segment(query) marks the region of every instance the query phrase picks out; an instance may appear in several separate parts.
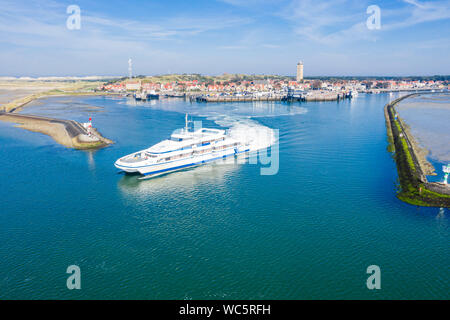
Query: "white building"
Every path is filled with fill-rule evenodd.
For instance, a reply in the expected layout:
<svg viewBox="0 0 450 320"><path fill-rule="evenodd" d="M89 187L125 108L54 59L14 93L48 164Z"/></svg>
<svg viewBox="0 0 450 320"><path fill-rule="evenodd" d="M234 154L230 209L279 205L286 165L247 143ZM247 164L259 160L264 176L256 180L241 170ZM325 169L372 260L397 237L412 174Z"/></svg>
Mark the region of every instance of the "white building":
<svg viewBox="0 0 450 320"><path fill-rule="evenodd" d="M126 90L140 90L141 88L141 83L139 82L127 82L126 85Z"/></svg>

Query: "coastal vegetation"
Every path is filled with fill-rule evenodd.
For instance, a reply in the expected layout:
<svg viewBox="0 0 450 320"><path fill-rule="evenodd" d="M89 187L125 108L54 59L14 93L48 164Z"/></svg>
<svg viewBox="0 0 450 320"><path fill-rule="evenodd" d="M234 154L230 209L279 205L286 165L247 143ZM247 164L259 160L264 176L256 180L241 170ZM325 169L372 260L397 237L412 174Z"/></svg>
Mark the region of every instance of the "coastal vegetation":
<svg viewBox="0 0 450 320"><path fill-rule="evenodd" d="M420 163L416 156L412 147L407 141L408 137L400 122L398 115L395 109L395 105L400 101L408 96L396 100L386 106L385 109L386 122L388 134L388 138L390 145L388 150L395 151L394 156L397 166L400 185L400 190L398 194L399 199L412 205L427 206L450 207L450 196L448 187L435 183L428 182Z"/></svg>

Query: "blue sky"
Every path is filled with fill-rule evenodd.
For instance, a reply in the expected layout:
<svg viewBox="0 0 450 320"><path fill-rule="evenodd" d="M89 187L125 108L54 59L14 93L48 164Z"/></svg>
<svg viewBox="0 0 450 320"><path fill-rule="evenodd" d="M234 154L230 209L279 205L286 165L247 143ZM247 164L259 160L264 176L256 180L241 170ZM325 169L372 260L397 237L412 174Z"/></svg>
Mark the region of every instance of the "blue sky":
<svg viewBox="0 0 450 320"><path fill-rule="evenodd" d="M0 0L0 76L127 75L127 58L133 58L134 74L197 73L208 74L237 73L294 75L297 61L302 60L305 66L305 76L332 75L419 75L450 74L449 52L450 46L450 1L400 0L383 1L375 0L251 0L129 1L104 0L90 1L18 1ZM81 30L68 30L66 7L76 3L81 9ZM381 30L369 30L365 24L369 15L365 12L369 5L378 5L381 10Z"/></svg>

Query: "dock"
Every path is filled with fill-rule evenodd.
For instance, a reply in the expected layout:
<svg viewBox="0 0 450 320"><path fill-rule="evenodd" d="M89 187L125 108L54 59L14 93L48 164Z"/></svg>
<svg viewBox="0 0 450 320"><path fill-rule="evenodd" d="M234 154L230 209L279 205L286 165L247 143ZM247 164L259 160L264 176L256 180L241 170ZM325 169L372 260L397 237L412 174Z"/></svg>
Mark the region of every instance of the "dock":
<svg viewBox="0 0 450 320"><path fill-rule="evenodd" d="M338 101L352 97L348 93L332 92L320 92L298 93L294 91L289 91L285 94L276 94L259 96L249 95L233 96L235 95L208 95L204 94L195 96L193 95L189 97L190 101L203 102L253 102L280 101Z"/></svg>
<svg viewBox="0 0 450 320"><path fill-rule="evenodd" d="M193 98L196 100L194 101L201 102L243 102L264 101L282 101L282 97L274 96L276 97L264 97L244 96L198 96ZM192 99L193 97L191 97L191 101Z"/></svg>

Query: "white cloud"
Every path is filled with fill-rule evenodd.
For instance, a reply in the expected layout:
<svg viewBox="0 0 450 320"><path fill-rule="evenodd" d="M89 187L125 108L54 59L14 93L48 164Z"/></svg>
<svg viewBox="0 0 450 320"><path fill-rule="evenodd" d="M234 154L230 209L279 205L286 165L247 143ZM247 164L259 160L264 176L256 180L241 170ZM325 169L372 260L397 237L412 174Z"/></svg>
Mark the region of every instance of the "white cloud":
<svg viewBox="0 0 450 320"><path fill-rule="evenodd" d="M405 4L406 3L411 5L405 8L397 10L399 15L399 16L395 18L395 22L391 22L383 25L383 30L390 30L402 28L406 28L412 26L422 23L437 21L441 20L450 19L450 1L434 1L420 2L413 0L404 0Z"/></svg>
<svg viewBox="0 0 450 320"><path fill-rule="evenodd" d="M378 31L369 30L365 27L365 23L368 16L365 11L369 2L362 2L350 0L332 0L328 1L320 0L294 0L287 8L281 11L280 16L289 21L295 33L304 39L327 45L334 45L362 40L373 41L377 40L382 34ZM409 27L417 24L442 20L450 18L450 1L426 1L421 2L414 0L402 0L405 5L392 9L385 9L381 6L382 32Z"/></svg>
<svg viewBox="0 0 450 320"><path fill-rule="evenodd" d="M295 0L285 9L281 11L280 16L290 22L293 27L294 32L304 40L308 40L328 45L338 44L343 42L365 39L373 39L373 34L369 34L362 26L362 22L365 22L365 9L364 4L356 1L340 0L332 0L328 1L322 0Z"/></svg>

